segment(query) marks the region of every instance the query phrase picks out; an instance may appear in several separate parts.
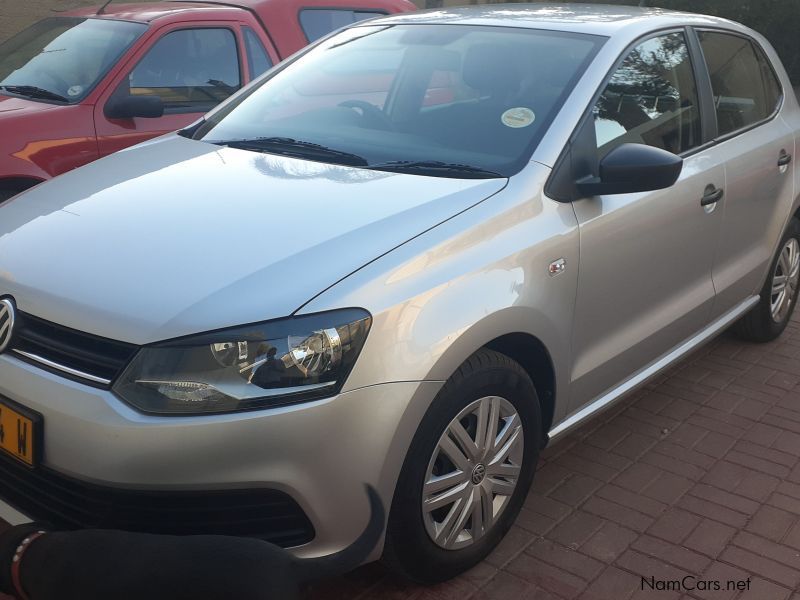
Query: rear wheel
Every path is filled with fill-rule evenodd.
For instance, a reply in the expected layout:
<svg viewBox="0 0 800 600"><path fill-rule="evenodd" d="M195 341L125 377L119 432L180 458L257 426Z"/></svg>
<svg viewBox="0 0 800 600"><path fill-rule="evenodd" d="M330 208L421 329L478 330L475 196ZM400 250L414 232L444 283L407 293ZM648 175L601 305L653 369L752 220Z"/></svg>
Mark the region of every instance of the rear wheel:
<svg viewBox="0 0 800 600"><path fill-rule="evenodd" d="M760 302L738 322L735 329L738 335L744 339L756 342L769 342L780 336L791 318L797 301L800 281L800 221L792 219L782 239L772 263L769 274L760 295Z"/></svg>
<svg viewBox="0 0 800 600"><path fill-rule="evenodd" d="M415 581L430 583L446 580L468 569L487 556L503 537L518 514L533 478L541 440L540 411L535 389L527 373L512 359L493 351L481 350L470 358L444 386L426 414L408 452L397 487L390 514L384 559L394 570Z"/></svg>

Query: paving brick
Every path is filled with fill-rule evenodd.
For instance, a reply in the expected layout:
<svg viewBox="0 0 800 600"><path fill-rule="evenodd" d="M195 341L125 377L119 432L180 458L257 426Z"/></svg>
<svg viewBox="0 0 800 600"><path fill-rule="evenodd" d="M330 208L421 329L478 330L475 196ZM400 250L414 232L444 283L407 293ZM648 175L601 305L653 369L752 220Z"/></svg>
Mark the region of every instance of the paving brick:
<svg viewBox="0 0 800 600"><path fill-rule="evenodd" d="M494 567L501 568L522 551L532 541L530 533L523 529L517 525L513 525L500 543L486 559L487 563Z"/></svg>
<svg viewBox="0 0 800 600"><path fill-rule="evenodd" d="M663 447L660 445L652 451L641 457L641 462L661 468L668 472L694 480L699 479L704 476L705 472L702 468L680 458L675 456L662 453ZM713 458L708 457L713 463Z"/></svg>
<svg viewBox="0 0 800 600"><path fill-rule="evenodd" d="M784 543L797 549L800 549L800 523L797 523L791 528L789 532L786 536L783 541Z"/></svg>
<svg viewBox="0 0 800 600"><path fill-rule="evenodd" d="M666 504L635 493L620 487L613 484L609 484L604 486L597 491L597 496L616 503L630 508L644 514L654 517L660 516L666 508Z"/></svg>
<svg viewBox="0 0 800 600"><path fill-rule="evenodd" d="M534 481L534 490L541 495L546 495L553 490L563 484L563 482L573 474L570 470L558 465L554 463L549 463L537 470Z"/></svg>
<svg viewBox="0 0 800 600"><path fill-rule="evenodd" d="M730 600L740 593L739 588L727 589L727 581L736 582L747 579L749 574L737 567L720 562L714 562L701 577L701 578L691 584L694 589L690 591L691 596L704 600ZM706 587L706 589L700 589L700 581L711 582L719 582L722 589L716 590L710 587Z"/></svg>
<svg viewBox="0 0 800 600"><path fill-rule="evenodd" d="M780 494L792 497L800 501L800 485L787 481L782 481L777 487L775 491Z"/></svg>
<svg viewBox="0 0 800 600"><path fill-rule="evenodd" d="M698 484L691 489L691 495L714 503L729 509L748 515L753 515L760 507L759 503L754 501L719 489L715 487L703 484Z"/></svg>
<svg viewBox="0 0 800 600"><path fill-rule="evenodd" d="M796 515L800 515L800 501L795 498L776 493L772 495L768 501L769 505L795 514Z"/></svg>
<svg viewBox="0 0 800 600"><path fill-rule="evenodd" d="M585 500L604 484L602 481L594 478L578 474L575 474L567 479L559 486L549 493L549 497L565 504L576 507Z"/></svg>
<svg viewBox="0 0 800 600"><path fill-rule="evenodd" d="M611 467L588 460L572 452L568 452L561 455L555 460L556 464L578 473L603 481L609 481L618 475L618 470Z"/></svg>
<svg viewBox="0 0 800 600"><path fill-rule="evenodd" d="M747 522L747 515L724 507L718 504L690 495L686 495L678 502L678 506L697 515L721 522L728 525L739 528L744 526Z"/></svg>
<svg viewBox="0 0 800 600"><path fill-rule="evenodd" d="M692 532L690 535L683 540L683 545L688 548L715 559L726 547L736 532L736 529L727 525L708 519L704 519L700 523Z"/></svg>
<svg viewBox="0 0 800 600"><path fill-rule="evenodd" d="M673 544L669 544L651 536L643 535L634 542L631 547L639 552L664 561L679 568L689 572L698 574L704 571L711 563L711 559L686 548Z"/></svg>
<svg viewBox="0 0 800 600"><path fill-rule="evenodd" d="M800 450L800 434L787 431L783 431L773 445L773 448L791 454L797 455Z"/></svg>
<svg viewBox="0 0 800 600"><path fill-rule="evenodd" d="M628 507L597 497L592 497L582 506L583 510L599 517L605 518L625 527L641 532L647 529L654 521L653 517L641 513Z"/></svg>
<svg viewBox="0 0 800 600"><path fill-rule="evenodd" d="M740 452L732 451L727 454L726 459L731 462L737 464L759 471L763 473L767 473L780 478L786 477L789 473L790 469L784 465L778 464Z"/></svg>
<svg viewBox="0 0 800 600"><path fill-rule="evenodd" d="M644 489L642 494L648 497L670 505L673 504L689 490L695 484L691 480L669 473L663 473L660 477Z"/></svg>
<svg viewBox="0 0 800 600"><path fill-rule="evenodd" d="M605 571L594 581L590 585L579 600L625 600L638 590L640 585L640 578L624 571L611 567L607 567Z"/></svg>
<svg viewBox="0 0 800 600"><path fill-rule="evenodd" d="M570 452L585 459L609 467L618 471L622 471L632 464L630 460L626 458L598 448L587 443L576 445Z"/></svg>
<svg viewBox="0 0 800 600"><path fill-rule="evenodd" d="M631 433L625 427L615 424L606 424L595 431L584 441L589 444L601 448L605 450L609 450L625 439Z"/></svg>
<svg viewBox="0 0 800 600"><path fill-rule="evenodd" d="M580 511L576 511L560 523L548 534L548 538L568 547L578 547L591 537L603 524L603 520L595 515Z"/></svg>
<svg viewBox="0 0 800 600"><path fill-rule="evenodd" d="M614 479L614 484L633 492L640 492L660 477L664 475L664 471L654 466L643 463L634 463Z"/></svg>
<svg viewBox="0 0 800 600"><path fill-rule="evenodd" d="M740 465L727 462L721 461L708 470L702 478L702 482L727 491L733 492L748 474L748 470Z"/></svg>
<svg viewBox="0 0 800 600"><path fill-rule="evenodd" d="M523 507L516 520L516 524L527 531L537 535L543 535L555 526L557 522L556 520L525 507Z"/></svg>
<svg viewBox="0 0 800 600"><path fill-rule="evenodd" d="M620 526L612 522L604 522L600 529L591 536L580 548L581 552L607 563L612 563L618 556L624 552L637 537L638 533L626 528Z"/></svg>
<svg viewBox="0 0 800 600"><path fill-rule="evenodd" d="M737 600L787 600L791 594L791 590L768 581L756 578L751 581L749 590L743 591Z"/></svg>
<svg viewBox="0 0 800 600"><path fill-rule="evenodd" d="M778 485L780 480L775 477L754 471L749 470L744 473L742 478L732 491L738 495L762 502L766 500L773 491Z"/></svg>
<svg viewBox="0 0 800 600"><path fill-rule="evenodd" d="M599 561L561 545L545 539L540 539L535 541L525 549L526 553L538 559L562 569L587 581L594 579L603 569L605 565Z"/></svg>
<svg viewBox="0 0 800 600"><path fill-rule="evenodd" d="M670 443L687 448L693 447L708 434L708 429L684 422L671 432L669 439Z"/></svg>
<svg viewBox="0 0 800 600"><path fill-rule="evenodd" d="M795 589L800 585L800 570L791 568L770 559L762 557L752 552L736 547L729 547L720 555L720 560L732 564L761 577Z"/></svg>
<svg viewBox="0 0 800 600"><path fill-rule="evenodd" d="M649 534L674 543L679 543L686 539L695 528L702 522L702 518L688 512L675 508L671 508L660 517L647 531Z"/></svg>
<svg viewBox="0 0 800 600"><path fill-rule="evenodd" d="M587 585L586 581L559 568L553 566L527 554L523 553L509 563L506 569L511 574L551 592L567 600L578 597Z"/></svg>
<svg viewBox="0 0 800 600"><path fill-rule="evenodd" d="M800 550L776 543L758 536L743 531L738 533L733 540L733 544L761 556L781 563L787 566L797 568L800 564Z"/></svg>
<svg viewBox="0 0 800 600"><path fill-rule="evenodd" d="M752 428L744 435L743 440L766 447L770 447L778 438L782 431L780 428L758 422L754 424Z"/></svg>
<svg viewBox="0 0 800 600"><path fill-rule="evenodd" d="M633 550L628 550L619 557L616 562L616 566L620 567L642 577L648 578L652 577L658 580L680 580L691 574L687 571L676 567L660 559L654 558Z"/></svg>
<svg viewBox="0 0 800 600"><path fill-rule="evenodd" d="M632 433L612 449L612 453L620 455L633 460L638 458L658 442L658 438L650 437L636 433ZM641 431L642 427L635 427L636 431Z"/></svg>
<svg viewBox="0 0 800 600"><path fill-rule="evenodd" d="M695 445L693 449L701 453L709 455L715 458L722 458L733 447L736 442L735 438L712 431L705 436Z"/></svg>
<svg viewBox="0 0 800 600"><path fill-rule="evenodd" d="M798 462L798 458L797 454L791 454L771 449L743 440L736 444L735 450L767 461L781 465L785 467L791 468Z"/></svg>
<svg viewBox="0 0 800 600"><path fill-rule="evenodd" d="M571 512L572 508L567 505L537 493L536 485L534 482L534 486L526 499L524 506L529 509L549 517L557 521L562 519Z"/></svg>
<svg viewBox="0 0 800 600"><path fill-rule="evenodd" d="M760 508L747 525L746 529L751 532L774 541L780 541L797 520L797 516L777 508L765 505Z"/></svg>

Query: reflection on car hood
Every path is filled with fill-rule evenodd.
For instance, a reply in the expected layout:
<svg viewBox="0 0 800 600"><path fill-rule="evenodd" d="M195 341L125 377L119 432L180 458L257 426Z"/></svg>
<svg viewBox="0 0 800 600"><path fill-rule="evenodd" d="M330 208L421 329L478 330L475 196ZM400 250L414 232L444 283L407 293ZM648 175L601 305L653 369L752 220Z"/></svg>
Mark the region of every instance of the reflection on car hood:
<svg viewBox="0 0 800 600"><path fill-rule="evenodd" d="M21 310L76 329L119 340L141 344L204 331L289 315L312 297L370 261L504 188L507 180L459 180L380 172L332 165L214 146L173 135L131 148L40 185L0 208L0 296L14 295Z"/></svg>

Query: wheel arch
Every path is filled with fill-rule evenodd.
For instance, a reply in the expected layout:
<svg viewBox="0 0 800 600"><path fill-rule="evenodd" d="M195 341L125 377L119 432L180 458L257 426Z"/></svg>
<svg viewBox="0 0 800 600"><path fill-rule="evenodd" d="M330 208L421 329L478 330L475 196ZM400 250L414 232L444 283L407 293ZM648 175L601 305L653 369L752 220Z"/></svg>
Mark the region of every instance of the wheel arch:
<svg viewBox="0 0 800 600"><path fill-rule="evenodd" d="M548 439L547 435L552 425L555 414L555 405L557 394L556 373L550 353L544 343L538 338L531 334L522 332L504 334L483 346L507 356L519 364L531 378L539 398L542 420L542 438L545 444Z"/></svg>

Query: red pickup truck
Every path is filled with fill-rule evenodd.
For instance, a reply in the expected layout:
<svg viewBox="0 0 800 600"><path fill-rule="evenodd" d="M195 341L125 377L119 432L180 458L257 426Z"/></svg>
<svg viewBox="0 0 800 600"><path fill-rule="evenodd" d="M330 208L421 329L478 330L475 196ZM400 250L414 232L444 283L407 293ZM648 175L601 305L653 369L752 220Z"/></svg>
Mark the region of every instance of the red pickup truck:
<svg viewBox="0 0 800 600"><path fill-rule="evenodd" d="M340 27L366 18L417 9L409 0L238 0L201 2L176 0L137 4L114 4L71 11L39 22L0 45L0 202L35 184L119 150L167 132L185 127L275 64L315 40Z"/></svg>

